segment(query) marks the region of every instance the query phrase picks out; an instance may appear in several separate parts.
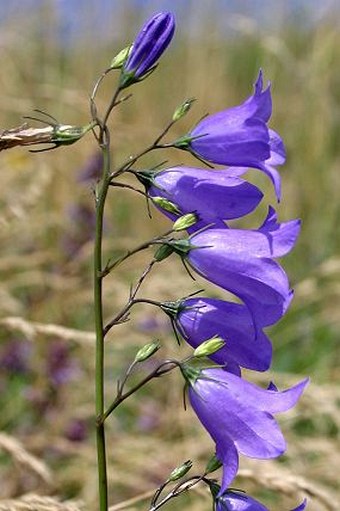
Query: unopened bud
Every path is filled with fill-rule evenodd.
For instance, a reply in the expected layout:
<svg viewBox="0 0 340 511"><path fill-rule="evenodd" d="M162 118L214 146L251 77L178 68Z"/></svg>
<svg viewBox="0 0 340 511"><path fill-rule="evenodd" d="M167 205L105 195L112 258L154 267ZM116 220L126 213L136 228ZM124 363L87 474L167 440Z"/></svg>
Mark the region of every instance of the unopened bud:
<svg viewBox="0 0 340 511"><path fill-rule="evenodd" d="M220 468L222 465L222 464L215 454L214 454L207 463L205 471L206 474L209 474Z"/></svg>
<svg viewBox="0 0 340 511"><path fill-rule="evenodd" d="M225 345L225 341L220 337L216 336L201 343L195 350L193 356L196 357L204 357L209 356L213 354L219 350Z"/></svg>
<svg viewBox="0 0 340 511"><path fill-rule="evenodd" d="M156 342L152 342L145 345L138 351L135 357L135 362L142 362L146 360L155 354L160 348L160 344L157 340Z"/></svg>
<svg viewBox="0 0 340 511"><path fill-rule="evenodd" d="M110 69L118 69L122 68L128 57L131 51L132 51L133 45L130 45L120 51L112 60L110 65Z"/></svg>
<svg viewBox="0 0 340 511"><path fill-rule="evenodd" d="M164 210L169 212L173 214L177 214L177 215L181 214L180 210L179 210L177 205L167 199L163 197L152 197L152 200L156 205Z"/></svg>
<svg viewBox="0 0 340 511"><path fill-rule="evenodd" d="M185 462L180 466L175 468L171 473L168 479L168 481L176 481L178 480L187 474L187 472L191 469L193 464L191 460L188 460Z"/></svg>
<svg viewBox="0 0 340 511"><path fill-rule="evenodd" d="M165 259L170 256L173 252L173 247L165 244L163 245L161 245L156 251L154 255L154 259L158 262L159 262Z"/></svg>
<svg viewBox="0 0 340 511"><path fill-rule="evenodd" d="M57 125L53 127L53 133L51 142L55 143L57 146L62 145L68 145L72 144L77 141L81 138L89 131L93 128L93 124L91 123L87 125L80 127L68 125Z"/></svg>
<svg viewBox="0 0 340 511"><path fill-rule="evenodd" d="M187 229L192 226L198 221L197 216L193 213L189 213L184 215L177 219L173 225L173 230L175 231L179 231Z"/></svg>
<svg viewBox="0 0 340 511"><path fill-rule="evenodd" d="M173 115L172 120L175 122L179 120L186 115L189 111L192 105L195 100L195 98L192 98L188 99L184 102L178 107L176 109Z"/></svg>

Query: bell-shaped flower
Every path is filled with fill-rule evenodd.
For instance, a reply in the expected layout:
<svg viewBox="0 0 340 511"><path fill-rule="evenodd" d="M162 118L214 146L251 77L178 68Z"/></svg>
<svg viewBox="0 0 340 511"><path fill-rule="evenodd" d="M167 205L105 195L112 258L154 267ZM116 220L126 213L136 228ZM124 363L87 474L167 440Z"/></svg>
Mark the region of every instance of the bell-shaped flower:
<svg viewBox="0 0 340 511"><path fill-rule="evenodd" d="M266 507L258 501L243 492L235 490L229 490L224 493L216 498L215 505L215 511L269 511L267 507ZM292 510L290 511L303 511L306 507L307 502L306 498L300 505Z"/></svg>
<svg viewBox="0 0 340 511"><path fill-rule="evenodd" d="M155 172L145 171L138 172L137 176L145 186L149 197L163 197L176 205L181 215L193 212L199 217L194 229L197 230L210 223L242 217L255 209L263 197L262 192L255 186L240 178L241 173L244 173L245 169L224 169L217 171L198 168L179 166ZM177 217L168 211L161 209L164 214L173 220Z"/></svg>
<svg viewBox="0 0 340 511"><path fill-rule="evenodd" d="M209 357L218 364L233 372L239 373L239 367L260 371L265 371L270 367L272 356L272 344L262 330L256 331L252 317L248 309L245 305L204 297L193 297L174 302L166 302L161 305L162 309L169 314L177 331L194 349L205 341L216 336L224 340L225 345Z"/></svg>
<svg viewBox="0 0 340 511"><path fill-rule="evenodd" d="M285 160L285 150L282 140L276 132L268 128L267 124L272 112L272 104L270 86L263 90L263 81L262 72L260 71L254 87L254 93L242 104L208 116L202 119L189 134L176 141L175 146L189 150L200 157L216 164L257 168L266 173L273 182L278 199L280 198L280 177L274 166L283 164Z"/></svg>
<svg viewBox="0 0 340 511"><path fill-rule="evenodd" d="M287 222L281 224L277 223L275 211L270 207L269 213L263 225L258 230L224 229L209 228L191 236L189 240L180 240L177 244L173 241L173 249L182 255L183 259L187 261L194 270L209 281L234 294L242 300L248 307L258 328L273 324L283 316L292 298L292 294L286 273L282 268L273 258L282 256L289 252L294 245L300 229L300 220L295 220Z"/></svg>
<svg viewBox="0 0 340 511"><path fill-rule="evenodd" d="M122 69L121 87L126 87L144 77L151 70L158 60L169 44L174 34L175 28L175 20L173 14L169 12L161 12L156 14L146 22L138 34L134 42Z"/></svg>
<svg viewBox="0 0 340 511"><path fill-rule="evenodd" d="M252 458L265 459L278 457L285 451L286 445L283 435L273 415L290 409L295 405L308 382L308 378L290 389L280 392L273 386L266 390L235 375L220 368L211 368L200 370L185 367L181 370L189 384L189 398L192 406L201 423L213 439L216 445L216 455L223 465L223 473L221 489L221 495L225 492L237 473L238 467L239 453Z"/></svg>

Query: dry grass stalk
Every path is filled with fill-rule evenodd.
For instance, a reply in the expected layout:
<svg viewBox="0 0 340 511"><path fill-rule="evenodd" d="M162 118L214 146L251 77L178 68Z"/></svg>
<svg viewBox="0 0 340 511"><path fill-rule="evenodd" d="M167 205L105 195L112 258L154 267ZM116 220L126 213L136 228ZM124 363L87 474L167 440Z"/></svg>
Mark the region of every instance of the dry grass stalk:
<svg viewBox="0 0 340 511"><path fill-rule="evenodd" d="M83 344L94 346L95 336L92 332L81 331L64 327L59 325L34 322L30 322L20 317L8 317L0 319L0 325L12 331L18 331L25 335L26 338L31 339L40 334L45 335L48 337L54 337L67 341L72 341Z"/></svg>
<svg viewBox="0 0 340 511"><path fill-rule="evenodd" d="M79 511L83 508L83 504L78 501L69 501L61 502L54 498L32 494L28 494L18 499L13 499L0 501L0 511Z"/></svg>
<svg viewBox="0 0 340 511"><path fill-rule="evenodd" d="M0 448L10 454L13 459L16 463L29 469L40 477L43 481L49 485L53 484L52 483L53 478L51 472L44 462L34 456L27 451L22 444L22 443L12 436L5 433L0 433Z"/></svg>

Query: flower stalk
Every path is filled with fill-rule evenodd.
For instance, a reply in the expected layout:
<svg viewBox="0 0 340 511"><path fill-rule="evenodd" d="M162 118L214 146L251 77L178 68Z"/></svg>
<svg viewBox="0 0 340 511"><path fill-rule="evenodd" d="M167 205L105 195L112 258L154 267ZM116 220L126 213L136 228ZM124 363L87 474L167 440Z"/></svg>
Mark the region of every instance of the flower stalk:
<svg viewBox="0 0 340 511"><path fill-rule="evenodd" d="M131 156L115 169L111 168L110 132L107 124L113 109L131 96L119 97L124 89L145 79L154 71L160 57L171 41L175 28L174 15L168 12L155 14L142 28L134 42L120 52L98 79L90 97L91 122L82 127L60 124L52 116L37 110L49 120L27 117L48 126L34 130L23 126L0 134L0 150L22 145L52 143L54 147L73 144L89 131L93 133L102 153L102 174L95 191L95 228L93 262L94 317L96 338L95 355L95 397L99 511L108 511L109 503L105 424L110 415L127 399L152 380L179 368L183 377L191 406L215 445L215 456L209 461L203 474L184 480L193 463L189 460L175 468L155 492L148 511L156 511L173 499L201 482L209 486L215 511L225 511L229 509L267 511L264 505L242 492L232 490L230 485L237 474L240 455L269 460L285 452L286 443L274 415L293 408L308 383L308 378L288 389L280 392L272 382L265 390L250 382L241 370L267 371L272 362L272 344L262 329L279 321L286 312L293 295L286 272L276 260L287 254L294 246L300 230L300 220L279 223L275 210L269 206L267 217L257 229L241 229L229 225L229 220L238 219L254 211L264 196L260 189L240 177L251 167L263 171L273 181L278 201L280 197L280 177L275 167L285 161L285 149L280 136L267 126L272 110L270 85L263 89L262 70L258 75L253 94L242 104L203 118L191 132L170 143L163 142L171 127L189 111L193 100L188 100L178 107L166 127L146 148ZM129 384L135 368L156 354L160 347L159 340L153 340L140 348L117 383L116 396L105 401L105 339L111 328L127 321L133 306L140 303L156 306L170 317L176 339L183 338L194 350L184 360L166 359L159 362L136 383ZM126 188L141 194L174 223L171 229L129 250L120 257L103 262L103 230L106 201L110 187ZM182 299L163 302L136 296L156 263L161 263L173 253L180 257L190 276L189 268L211 283L236 296L238 302L206 297L195 298L196 292ZM151 247L156 247L153 256L130 289L125 305L108 320L104 320L103 301L103 281L119 265L132 256ZM141 158L157 149L174 148L188 151L199 160L229 166L221 170L180 166L161 169L159 165L147 170L135 168ZM114 69L121 69L118 84L106 109L98 114L96 97L103 79ZM131 174L144 186L145 192L117 179L127 172ZM206 476L222 467L221 485ZM304 500L294 511L303 511L306 505ZM172 488L165 496L169 484Z"/></svg>
<svg viewBox="0 0 340 511"><path fill-rule="evenodd" d="M96 342L95 386L96 414L96 432L98 473L99 485L99 507L100 511L107 511L108 505L107 463L106 458L105 433L104 422L102 418L105 409L104 396L104 334L103 311L102 280L103 282L102 269L102 255L103 225L105 201L109 187L110 179L109 175L110 171L110 148L109 139L102 145L103 158L103 175L96 198L96 220L94 250L94 307Z"/></svg>

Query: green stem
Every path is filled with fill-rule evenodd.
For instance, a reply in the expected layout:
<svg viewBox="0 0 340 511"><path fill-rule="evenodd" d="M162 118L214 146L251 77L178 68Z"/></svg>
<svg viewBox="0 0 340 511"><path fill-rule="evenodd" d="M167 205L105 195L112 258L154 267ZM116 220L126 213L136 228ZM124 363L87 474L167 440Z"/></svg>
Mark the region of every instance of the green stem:
<svg viewBox="0 0 340 511"><path fill-rule="evenodd" d="M104 328L103 319L102 274L102 251L103 223L105 202L110 182L110 158L109 153L110 147L108 138L102 146L103 156L103 177L98 191L96 197L96 220L94 254L94 304L96 343L95 391L96 413L97 418L96 425L97 459L98 467L99 489L99 507L100 511L107 511L108 507L108 494L107 471L104 422L100 420L105 410L104 395Z"/></svg>
<svg viewBox="0 0 340 511"><path fill-rule="evenodd" d="M124 401L153 379L161 376L171 371L177 367L181 367L181 363L179 361L170 359L163 362L136 385L124 394L122 393L123 387L121 386L117 396L102 416L100 421L104 423L111 413Z"/></svg>

